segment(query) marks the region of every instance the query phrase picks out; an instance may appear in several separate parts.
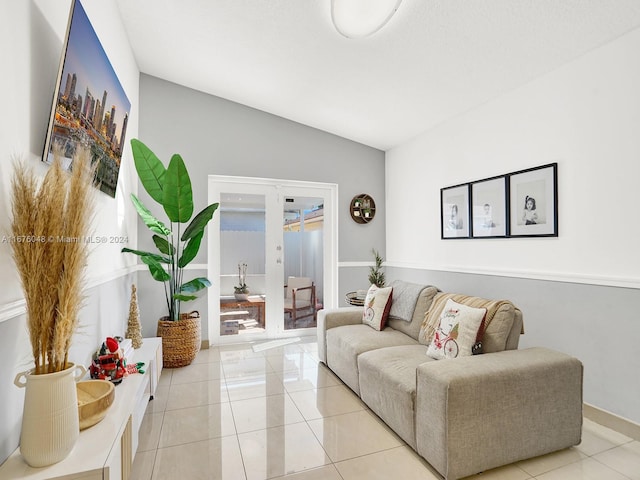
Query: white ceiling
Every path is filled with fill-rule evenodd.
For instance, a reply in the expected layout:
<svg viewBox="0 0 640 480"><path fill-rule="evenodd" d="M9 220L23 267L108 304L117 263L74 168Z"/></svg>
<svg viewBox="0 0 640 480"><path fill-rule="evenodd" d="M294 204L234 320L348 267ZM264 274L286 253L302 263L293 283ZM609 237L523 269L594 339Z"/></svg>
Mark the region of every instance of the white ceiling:
<svg viewBox="0 0 640 480"><path fill-rule="evenodd" d="M393 147L441 123L552 70L640 26L640 0L404 0L387 26L369 38L355 40L342 37L330 24L330 0L117 0L136 59L142 72L224 98L384 150Z"/></svg>

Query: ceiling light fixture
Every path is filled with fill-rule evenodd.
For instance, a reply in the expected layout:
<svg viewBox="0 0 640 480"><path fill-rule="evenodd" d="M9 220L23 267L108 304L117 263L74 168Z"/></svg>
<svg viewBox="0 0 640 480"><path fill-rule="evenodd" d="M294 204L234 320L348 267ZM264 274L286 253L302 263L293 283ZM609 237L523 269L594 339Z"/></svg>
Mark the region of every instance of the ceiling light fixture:
<svg viewBox="0 0 640 480"><path fill-rule="evenodd" d="M331 15L334 26L339 33L348 38L363 38L372 35L386 25L400 6L402 0L331 0Z"/></svg>

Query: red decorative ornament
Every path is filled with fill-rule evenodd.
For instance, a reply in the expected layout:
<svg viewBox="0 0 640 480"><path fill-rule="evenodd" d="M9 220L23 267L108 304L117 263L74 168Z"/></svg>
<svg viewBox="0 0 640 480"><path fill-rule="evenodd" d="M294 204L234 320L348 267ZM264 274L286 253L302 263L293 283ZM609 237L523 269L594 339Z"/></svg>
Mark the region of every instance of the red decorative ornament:
<svg viewBox="0 0 640 480"><path fill-rule="evenodd" d="M108 349L111 353L116 353L120 347L118 341L111 337L107 337L106 341L106 345Z"/></svg>

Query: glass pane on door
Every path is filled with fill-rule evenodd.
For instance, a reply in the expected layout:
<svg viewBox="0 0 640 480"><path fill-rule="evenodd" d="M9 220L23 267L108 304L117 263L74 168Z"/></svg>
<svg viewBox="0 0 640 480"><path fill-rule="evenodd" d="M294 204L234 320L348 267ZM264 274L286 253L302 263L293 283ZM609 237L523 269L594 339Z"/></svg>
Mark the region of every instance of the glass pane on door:
<svg viewBox="0 0 640 480"><path fill-rule="evenodd" d="M264 334L266 327L265 264L266 266L265 243L266 222L265 215L265 195L221 193L220 204L220 336L247 336Z"/></svg>
<svg viewBox="0 0 640 480"><path fill-rule="evenodd" d="M284 316L284 330L316 327L317 311L322 308L323 290L323 243L324 211L322 198L302 197L287 197L284 202L283 223L283 250L285 295Z"/></svg>

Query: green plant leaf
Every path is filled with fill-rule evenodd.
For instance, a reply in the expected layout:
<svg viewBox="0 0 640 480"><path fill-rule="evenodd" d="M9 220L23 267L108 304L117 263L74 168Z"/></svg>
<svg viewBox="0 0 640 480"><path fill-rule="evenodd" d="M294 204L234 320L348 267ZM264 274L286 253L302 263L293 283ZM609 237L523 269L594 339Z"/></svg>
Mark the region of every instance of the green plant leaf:
<svg viewBox="0 0 640 480"><path fill-rule="evenodd" d="M123 253L132 253L141 257L149 257L155 260L156 262L161 263L170 264L170 259L166 257L149 252L142 251L131 249L125 247L120 251Z"/></svg>
<svg viewBox="0 0 640 480"><path fill-rule="evenodd" d="M192 187L188 172L181 156L175 153L171 159L164 178L163 195L162 204L167 215L171 222L187 223L192 216L194 207L193 202Z"/></svg>
<svg viewBox="0 0 640 480"><path fill-rule="evenodd" d="M190 263L194 259L198 252L200 247L201 241L205 232L202 231L192 238L190 240L184 248L183 253L180 258L178 262L179 268L182 268Z"/></svg>
<svg viewBox="0 0 640 480"><path fill-rule="evenodd" d="M167 236L171 234L171 230L166 227L163 222L155 218L152 214L142 203L134 194L131 194L132 202L142 220L149 229L154 232L162 235Z"/></svg>
<svg viewBox="0 0 640 480"><path fill-rule="evenodd" d="M131 143L135 167L141 182L148 194L157 202L162 204L163 200L163 193L164 177L166 173L166 169L162 163L152 151L143 143L136 139L132 139Z"/></svg>
<svg viewBox="0 0 640 480"><path fill-rule="evenodd" d="M214 213L220 204L214 203L204 209L196 215L188 226L185 230L181 238L182 241L186 241L198 234L198 233L203 232L206 226L213 216Z"/></svg>
<svg viewBox="0 0 640 480"><path fill-rule="evenodd" d="M211 286L210 282L207 278L203 277L199 277L181 285L180 289L180 293L194 293Z"/></svg>
<svg viewBox="0 0 640 480"><path fill-rule="evenodd" d="M142 262L148 265L150 272L155 281L165 282L170 280L171 276L166 272L162 266L157 260L150 256L142 256L141 258Z"/></svg>
<svg viewBox="0 0 640 480"><path fill-rule="evenodd" d="M160 252L166 255L173 255L174 250L173 245L170 244L165 238L158 235L153 235L152 239Z"/></svg>
<svg viewBox="0 0 640 480"><path fill-rule="evenodd" d="M184 301L189 301L194 300L198 297L194 295L186 295L178 294L174 294L173 298L177 300Z"/></svg>

